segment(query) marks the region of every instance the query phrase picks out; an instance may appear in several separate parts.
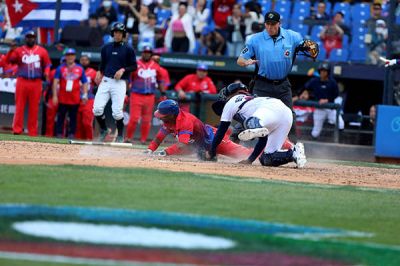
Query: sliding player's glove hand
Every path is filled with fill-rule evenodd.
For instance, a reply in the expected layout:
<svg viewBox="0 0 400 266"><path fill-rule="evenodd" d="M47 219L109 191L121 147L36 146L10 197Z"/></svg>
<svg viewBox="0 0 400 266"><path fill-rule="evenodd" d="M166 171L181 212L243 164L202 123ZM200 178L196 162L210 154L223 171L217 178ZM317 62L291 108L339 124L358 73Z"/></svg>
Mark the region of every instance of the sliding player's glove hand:
<svg viewBox="0 0 400 266"><path fill-rule="evenodd" d="M311 40L304 40L303 47L305 48L305 52L307 52L310 57L314 59L316 59L319 53L319 45L315 42Z"/></svg>

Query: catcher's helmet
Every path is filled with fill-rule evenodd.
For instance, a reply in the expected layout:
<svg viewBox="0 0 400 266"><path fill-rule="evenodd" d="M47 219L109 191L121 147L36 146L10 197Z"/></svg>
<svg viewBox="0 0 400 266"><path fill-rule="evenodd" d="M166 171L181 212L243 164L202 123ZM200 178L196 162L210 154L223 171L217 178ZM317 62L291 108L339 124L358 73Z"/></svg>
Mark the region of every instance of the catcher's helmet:
<svg viewBox="0 0 400 266"><path fill-rule="evenodd" d="M114 33L115 31L119 31L123 33L123 37L127 36L126 35L126 28L124 24L119 22L116 22L112 25L111 30L111 36L114 37Z"/></svg>
<svg viewBox="0 0 400 266"><path fill-rule="evenodd" d="M248 90L247 86L242 83L231 83L231 84L221 89L221 90L219 93L219 100L225 100L230 96L241 90L247 92Z"/></svg>
<svg viewBox="0 0 400 266"><path fill-rule="evenodd" d="M178 115L179 113L179 106L177 102L173 100L169 99L163 101L158 104L157 109L154 114L155 117L160 118L164 117L168 115Z"/></svg>

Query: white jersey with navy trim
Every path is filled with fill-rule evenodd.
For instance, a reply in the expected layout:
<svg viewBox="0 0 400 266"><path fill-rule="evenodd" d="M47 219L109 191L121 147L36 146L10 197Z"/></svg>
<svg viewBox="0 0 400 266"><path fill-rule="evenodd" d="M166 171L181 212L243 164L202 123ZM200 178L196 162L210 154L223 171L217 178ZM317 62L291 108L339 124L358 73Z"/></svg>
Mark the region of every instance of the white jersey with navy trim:
<svg viewBox="0 0 400 266"><path fill-rule="evenodd" d="M264 151L266 153L272 153L280 149L285 141L292 125L293 118L291 110L279 99L266 97L258 97L254 98L254 96L240 94L231 98L226 104L221 115L221 122L232 122L234 115L239 115L243 121L250 117L256 117L259 119L260 125L268 129L269 133L268 141ZM240 106L245 102L246 102L241 109Z"/></svg>

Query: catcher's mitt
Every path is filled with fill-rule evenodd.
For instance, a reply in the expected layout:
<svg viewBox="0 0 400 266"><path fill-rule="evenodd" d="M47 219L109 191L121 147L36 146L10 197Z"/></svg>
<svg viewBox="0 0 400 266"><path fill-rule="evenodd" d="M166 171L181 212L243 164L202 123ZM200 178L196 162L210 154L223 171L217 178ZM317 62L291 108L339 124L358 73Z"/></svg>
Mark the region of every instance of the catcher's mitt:
<svg viewBox="0 0 400 266"><path fill-rule="evenodd" d="M319 53L319 45L315 42L311 40L304 40L302 50L304 53L304 55L308 56L314 59L314 61L317 57Z"/></svg>

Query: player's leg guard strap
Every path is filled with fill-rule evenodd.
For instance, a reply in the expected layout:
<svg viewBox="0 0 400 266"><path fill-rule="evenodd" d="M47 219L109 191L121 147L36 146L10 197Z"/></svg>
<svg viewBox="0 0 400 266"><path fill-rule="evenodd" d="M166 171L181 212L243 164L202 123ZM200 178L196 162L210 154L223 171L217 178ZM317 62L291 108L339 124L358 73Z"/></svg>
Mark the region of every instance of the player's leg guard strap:
<svg viewBox="0 0 400 266"><path fill-rule="evenodd" d="M249 129L262 128L261 124L260 123L260 119L256 117L249 117L249 118L245 120L244 125L245 129Z"/></svg>
<svg viewBox="0 0 400 266"><path fill-rule="evenodd" d="M293 162L293 150L289 149L291 150L283 151L277 151L273 153L269 154L263 153L259 158L260 163L264 166L273 166L275 167L286 164L290 162Z"/></svg>

